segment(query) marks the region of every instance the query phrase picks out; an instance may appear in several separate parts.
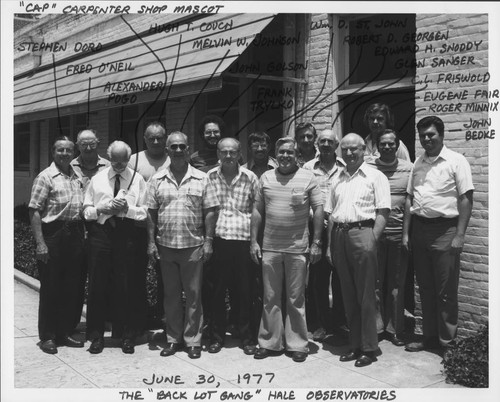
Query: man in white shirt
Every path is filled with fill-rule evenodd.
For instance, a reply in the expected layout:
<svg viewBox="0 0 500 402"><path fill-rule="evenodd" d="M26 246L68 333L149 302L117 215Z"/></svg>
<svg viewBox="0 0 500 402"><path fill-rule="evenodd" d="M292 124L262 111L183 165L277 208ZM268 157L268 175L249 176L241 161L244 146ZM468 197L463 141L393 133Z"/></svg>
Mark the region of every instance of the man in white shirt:
<svg viewBox="0 0 500 402"><path fill-rule="evenodd" d="M146 266L138 251L145 239L135 222L146 220L147 214L145 205L146 185L141 175L134 174L133 170L127 167L131 153L130 147L122 141L115 141L107 148L111 166L98 173L92 178L85 195L84 204L84 217L89 223L89 286L87 328L87 338L92 341L89 352L93 354L101 353L104 347L104 331L106 294L111 290L113 337L122 337L122 352L129 354L134 353L134 340L144 329L146 303L145 284L145 274Z"/></svg>

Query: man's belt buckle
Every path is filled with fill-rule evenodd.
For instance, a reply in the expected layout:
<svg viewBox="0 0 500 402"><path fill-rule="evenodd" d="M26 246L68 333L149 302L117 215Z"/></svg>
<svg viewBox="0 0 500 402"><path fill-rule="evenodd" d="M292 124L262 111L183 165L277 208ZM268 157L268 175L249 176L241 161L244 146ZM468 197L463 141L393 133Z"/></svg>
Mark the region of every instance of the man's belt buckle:
<svg viewBox="0 0 500 402"><path fill-rule="evenodd" d="M338 223L338 227L342 230L345 231L349 231L352 227L353 226L349 223L345 223L346 222L342 223Z"/></svg>

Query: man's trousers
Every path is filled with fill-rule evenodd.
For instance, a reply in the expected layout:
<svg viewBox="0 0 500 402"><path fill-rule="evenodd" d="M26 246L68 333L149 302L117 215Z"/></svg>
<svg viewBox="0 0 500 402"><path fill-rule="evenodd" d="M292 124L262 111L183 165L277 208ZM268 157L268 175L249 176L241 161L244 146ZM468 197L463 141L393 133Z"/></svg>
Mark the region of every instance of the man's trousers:
<svg viewBox="0 0 500 402"><path fill-rule="evenodd" d="M281 351L286 345L286 350L292 352L308 352L307 327L305 313L305 290L307 271L307 258L306 254L283 253L279 252L263 251L262 264L263 286L263 311L258 338L259 347L275 351ZM285 323L283 325L282 306L282 293L285 293L286 307Z"/></svg>
<svg viewBox="0 0 500 402"><path fill-rule="evenodd" d="M166 334L168 343L185 343L186 347L200 346L202 337L203 315L203 309L201 301L202 289L203 264L200 258L202 246L179 249L158 246L160 257L160 263L164 288L164 306L166 321ZM185 307L183 306L182 295L183 290L185 295Z"/></svg>
<svg viewBox="0 0 500 402"><path fill-rule="evenodd" d="M451 248L451 243L456 233L457 219L425 220L413 216L412 223L411 241L416 275L422 305L423 325L423 335L427 337L439 336L440 344L445 345L456 338L457 331L458 309L458 288L460 269L460 254Z"/></svg>
<svg viewBox="0 0 500 402"><path fill-rule="evenodd" d="M240 336L243 345L255 344L257 340L253 339L250 326L253 306L252 299L254 281L253 266L251 262L249 249L250 241L227 240L216 237L214 240L214 262L212 270L212 281L214 285L214 292L212 296L212 311L213 317L211 339L212 342L224 343L226 327L226 305L225 301L226 289L230 289L231 303L238 305L236 321Z"/></svg>
<svg viewBox="0 0 500 402"><path fill-rule="evenodd" d="M349 337L351 349L366 352L375 352L378 348L378 341L376 321L377 312L375 291L376 287L377 265L377 244L371 227L356 227L349 230L334 228L332 232L332 257L339 274L348 326L350 330Z"/></svg>
<svg viewBox="0 0 500 402"><path fill-rule="evenodd" d="M71 334L74 328L74 320L77 313L78 297L78 292L82 278L83 262L84 230L83 222L71 222L55 221L47 224L42 223L42 229L44 240L48 248L49 258L47 264L37 260L40 283L40 292L38 322L39 337L41 341L52 340Z"/></svg>
<svg viewBox="0 0 500 402"><path fill-rule="evenodd" d="M384 330L391 334L401 334L404 330L404 294L409 255L407 251L402 247L401 242L402 234L396 235L386 235L384 232L378 242L378 271L376 295L377 295L377 332L382 334Z"/></svg>
<svg viewBox="0 0 500 402"><path fill-rule="evenodd" d="M146 309L146 271L147 261L144 257L144 248L147 243L146 234L144 228L136 227L133 220L117 218L112 224L109 220L103 225L93 222L89 227L88 237L89 245L89 284L87 326L87 339L93 340L104 335L108 297L111 293L111 315L113 330L113 337L120 337L124 339L133 339L141 334L145 327Z"/></svg>

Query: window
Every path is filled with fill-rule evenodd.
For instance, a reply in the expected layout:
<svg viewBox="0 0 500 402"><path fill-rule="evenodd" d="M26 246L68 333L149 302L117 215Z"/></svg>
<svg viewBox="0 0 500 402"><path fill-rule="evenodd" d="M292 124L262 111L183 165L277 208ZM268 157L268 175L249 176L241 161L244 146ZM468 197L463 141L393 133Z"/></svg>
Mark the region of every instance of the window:
<svg viewBox="0 0 500 402"><path fill-rule="evenodd" d="M14 129L14 169L18 171L28 171L30 167L30 123L21 123L19 124L15 124Z"/></svg>
<svg viewBox="0 0 500 402"><path fill-rule="evenodd" d="M399 133L400 138L408 148L411 157L414 158L415 136L415 89L412 81L416 71L414 35L416 31L415 14L379 14L381 15L345 16L337 16L335 26L339 27L337 41L341 62L338 80L341 85L339 92L340 105L338 119L342 119L342 133L356 132L364 137L369 133L363 123L364 112L371 103L384 103L390 106L393 112L395 121L394 129Z"/></svg>

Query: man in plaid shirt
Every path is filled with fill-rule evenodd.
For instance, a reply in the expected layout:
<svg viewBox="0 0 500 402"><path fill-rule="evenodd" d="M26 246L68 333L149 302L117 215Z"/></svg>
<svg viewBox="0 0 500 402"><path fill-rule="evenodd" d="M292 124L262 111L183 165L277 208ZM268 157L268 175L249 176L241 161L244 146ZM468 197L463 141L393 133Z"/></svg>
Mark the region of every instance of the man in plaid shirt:
<svg viewBox="0 0 500 402"><path fill-rule="evenodd" d="M82 179L75 173L70 164L74 154L74 144L68 137L58 137L52 148L53 163L36 177L33 184L29 208L31 224L36 243L36 256L40 280L40 301L38 321L38 328L42 351L51 354L57 353L56 343L71 347L83 347L84 343L71 337L77 306L78 290L80 286L83 256L84 228L81 216L83 202Z"/></svg>
<svg viewBox="0 0 500 402"><path fill-rule="evenodd" d="M212 256L212 243L215 226L215 209L219 204L214 189L209 183L207 174L196 169L188 164L189 156L188 140L186 134L179 132L174 132L169 135L166 146L171 160L170 166L154 175L148 183L148 255L152 258L159 259L164 286L164 304L166 323L167 347L160 352L163 357L175 354L185 343L188 348L188 357L199 358L201 354L201 346L203 315L201 300L202 274L203 263ZM185 310L183 312L182 290L186 295Z"/></svg>
<svg viewBox="0 0 500 402"><path fill-rule="evenodd" d="M238 305L238 312L237 323L245 354L253 355L256 350L256 324L251 327L252 305L252 286L254 275L249 252L250 240L250 220L256 193L258 189L258 177L249 170L239 166L238 161L241 156L241 145L235 138L226 138L219 141L217 152L221 165L212 169L208 172L209 179L215 190L220 203L220 207L215 230L213 276L214 291L211 310L213 315L209 353L219 353L224 343L226 324L225 291L234 286L230 294L239 298L233 301Z"/></svg>

